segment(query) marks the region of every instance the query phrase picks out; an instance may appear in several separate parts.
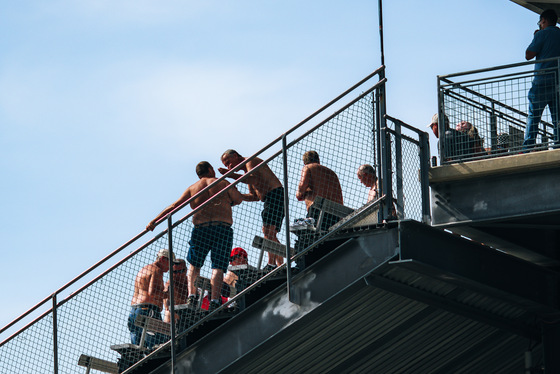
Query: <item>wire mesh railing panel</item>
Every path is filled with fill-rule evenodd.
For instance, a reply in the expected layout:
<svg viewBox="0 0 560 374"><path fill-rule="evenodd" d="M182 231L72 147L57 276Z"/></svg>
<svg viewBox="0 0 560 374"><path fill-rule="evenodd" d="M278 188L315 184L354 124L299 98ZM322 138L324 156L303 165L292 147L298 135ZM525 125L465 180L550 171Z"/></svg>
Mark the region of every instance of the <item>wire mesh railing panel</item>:
<svg viewBox="0 0 560 374"><path fill-rule="evenodd" d="M127 319L131 312L135 288L135 283L142 274L154 275L152 269L145 268L158 261L158 253L161 248L167 248L167 236L163 236L132 256L115 268L109 271L102 277L81 292L72 297L57 308L58 324L59 373L75 373L79 358L82 354L116 363L120 356L118 352L110 348L114 345L131 343L131 333ZM160 306L163 299L159 295L160 299L154 299L153 303ZM158 288L157 283L153 283L153 287Z"/></svg>
<svg viewBox="0 0 560 374"><path fill-rule="evenodd" d="M521 66L500 67L481 73L464 73L454 75L452 79L440 78L440 96L444 115L440 121L440 143L445 155L442 159L442 163L473 160L518 153L534 149L546 150L553 146L555 129L558 123L558 68L550 68L533 72L530 65L520 64Z"/></svg>
<svg viewBox="0 0 560 374"><path fill-rule="evenodd" d="M289 197L294 198L302 180L301 175L309 170L310 180L314 185L307 187L311 193L300 191L304 196L302 197L310 204L299 204L300 216L305 213L304 207L311 204L316 194L312 189L321 190L320 194L327 198L333 195L333 190L338 189L338 184L330 178L323 180L313 177L313 164L317 165L305 153L309 151L316 151L320 160L318 164L330 169L336 174L343 197L340 203L354 209L359 207L367 202L368 188L362 185L357 175L358 169L362 164L377 165L374 137L374 128L373 97L370 93L361 99L349 108L327 122L315 131L291 146L289 152L294 161L290 168L292 179L291 189L295 192ZM299 211L296 206L294 212Z"/></svg>
<svg viewBox="0 0 560 374"><path fill-rule="evenodd" d="M234 314L245 308L245 291L272 272L287 279L287 272L275 271L278 266L285 264L287 255L292 256L331 232L338 222L379 198L378 176L384 166L377 158L380 128L375 124L374 95L376 85L294 140L285 138L268 146L259 154L246 158L231 149L223 153L221 166L201 162L194 168L200 180L186 190L182 203L190 205L185 216L172 222L171 217L160 227L163 231L65 299L59 301L56 310L57 324L53 327L52 313L37 319L30 326L4 341L0 347L0 373L46 373L54 371L55 352L58 352L58 373L75 373L83 355L97 359L125 370L171 338L173 325L180 337L219 313ZM421 220L422 212L418 178L419 160L418 142L413 138L393 137L392 144L399 144L400 153L393 152L393 166L399 164L402 185L394 185L395 196L404 208L404 217ZM56 350L53 341L54 330L57 335ZM286 249L287 240L295 252ZM228 173L226 178L219 178L219 173ZM309 237L302 246L302 235ZM267 158L263 154L269 152L273 155ZM170 265L171 251L174 263ZM290 220L286 226L286 213Z"/></svg>
<svg viewBox="0 0 560 374"><path fill-rule="evenodd" d="M52 373L54 369L53 319L53 315L49 313L37 323L30 327L10 341L8 345L3 346L0 350L0 373L20 374L39 373Z"/></svg>
<svg viewBox="0 0 560 374"><path fill-rule="evenodd" d="M418 138L418 133L410 132L401 133L404 129L400 128L396 131L396 127L400 125L389 120L387 125L394 130L390 133L392 179L393 201L399 219L411 219L419 221L423 220L422 201L422 184L420 176L420 164L421 160L420 155L420 142Z"/></svg>

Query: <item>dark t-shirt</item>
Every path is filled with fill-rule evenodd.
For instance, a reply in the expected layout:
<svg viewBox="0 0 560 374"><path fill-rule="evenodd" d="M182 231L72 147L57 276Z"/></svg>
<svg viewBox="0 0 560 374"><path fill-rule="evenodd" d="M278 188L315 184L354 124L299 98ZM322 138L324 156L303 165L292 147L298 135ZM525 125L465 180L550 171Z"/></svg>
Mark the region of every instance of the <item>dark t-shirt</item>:
<svg viewBox="0 0 560 374"><path fill-rule="evenodd" d="M445 130L444 137L444 149L445 155L444 159L447 161L458 160L468 157L472 156L475 152L475 141L468 136L468 134L453 129Z"/></svg>

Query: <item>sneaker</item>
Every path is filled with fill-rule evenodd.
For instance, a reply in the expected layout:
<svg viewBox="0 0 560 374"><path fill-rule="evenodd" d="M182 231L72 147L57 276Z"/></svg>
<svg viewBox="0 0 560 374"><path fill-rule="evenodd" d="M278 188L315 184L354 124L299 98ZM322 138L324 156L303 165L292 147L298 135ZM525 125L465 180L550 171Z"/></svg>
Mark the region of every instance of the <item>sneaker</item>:
<svg viewBox="0 0 560 374"><path fill-rule="evenodd" d="M268 264L263 268L263 269L265 273L268 273L276 269L276 265Z"/></svg>
<svg viewBox="0 0 560 374"><path fill-rule="evenodd" d="M222 304L218 301L214 300L211 300L209 305L208 312L212 312L221 307Z"/></svg>
<svg viewBox="0 0 560 374"><path fill-rule="evenodd" d="M197 308L198 306L198 297L196 296L192 295L188 297L186 304L188 308L193 309Z"/></svg>

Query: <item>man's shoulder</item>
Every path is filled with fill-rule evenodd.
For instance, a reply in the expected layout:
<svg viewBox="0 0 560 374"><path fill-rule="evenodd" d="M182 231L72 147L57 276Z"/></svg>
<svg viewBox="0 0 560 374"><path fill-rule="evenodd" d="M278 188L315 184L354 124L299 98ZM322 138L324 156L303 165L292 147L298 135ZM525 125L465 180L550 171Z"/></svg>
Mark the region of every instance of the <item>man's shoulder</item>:
<svg viewBox="0 0 560 374"><path fill-rule="evenodd" d="M246 165L249 170L255 167L261 163L262 161L263 160L257 157L255 157L251 159Z"/></svg>
<svg viewBox="0 0 560 374"><path fill-rule="evenodd" d="M140 276L147 276L153 273L154 273L157 268L154 264L148 264L141 268L138 274Z"/></svg>

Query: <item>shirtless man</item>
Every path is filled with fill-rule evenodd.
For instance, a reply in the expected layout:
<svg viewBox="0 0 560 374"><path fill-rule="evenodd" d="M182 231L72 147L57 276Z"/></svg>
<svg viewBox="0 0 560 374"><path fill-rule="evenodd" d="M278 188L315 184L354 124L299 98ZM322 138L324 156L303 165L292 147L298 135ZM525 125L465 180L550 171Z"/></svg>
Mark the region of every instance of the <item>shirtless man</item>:
<svg viewBox="0 0 560 374"><path fill-rule="evenodd" d="M339 180L335 172L328 168L320 164L319 154L315 151L309 151L303 154L303 161L304 165L301 173L301 177L296 195L296 198L300 201L305 201L308 212L317 195L318 196L343 205L343 200L342 191ZM326 214L325 213L321 230L326 230L340 219L334 215ZM312 217L317 220L319 217Z"/></svg>
<svg viewBox="0 0 560 374"><path fill-rule="evenodd" d="M164 299L167 295L164 289L163 274L169 270L169 253L168 249L161 249L158 253L155 262L145 266L139 271L135 281L134 292L131 304L131 310L128 321L128 327L130 331L132 344L139 344L142 333L142 329L134 325L137 315L144 315L161 320L161 309ZM162 334L146 335L145 346L150 349L156 344L165 342L168 339Z"/></svg>
<svg viewBox="0 0 560 374"><path fill-rule="evenodd" d="M175 263L173 267L174 295L174 304L177 305L186 304L189 292L188 287L187 266L185 260L179 258ZM164 290L166 297L164 300L164 316L163 321L169 323L171 322L170 313L170 301L169 292L170 282L167 280ZM180 315L176 310L176 322L180 322ZM180 333L183 329L182 328L178 328Z"/></svg>
<svg viewBox="0 0 560 374"><path fill-rule="evenodd" d="M378 179L376 175L375 170L370 164L364 164L359 167L357 174L358 178L363 185L370 188L368 195L368 202L375 200L378 196Z"/></svg>
<svg viewBox="0 0 560 374"><path fill-rule="evenodd" d="M281 228L284 215L284 190L279 180L267 165L264 165L254 172L241 182L248 184L249 194L242 194L244 201L264 201L264 208L261 215L263 222L262 230L265 238L273 241L278 242L277 235ZM227 169L223 168L218 169L220 173L225 174L247 159L231 149L224 152L221 158L222 162ZM283 257L268 252L268 263L264 269L269 271L283 264ZM248 173L263 161L261 159L255 157L241 168L245 173ZM231 178L237 179L243 176L243 174L233 174Z"/></svg>
<svg viewBox="0 0 560 374"><path fill-rule="evenodd" d="M370 164L364 164L359 167L357 174L358 178L364 186L371 188L368 193L368 202L375 200L379 197L379 181L375 172L375 169ZM393 219L396 219L397 215L396 204L395 206L396 199L393 199L390 213Z"/></svg>
<svg viewBox="0 0 560 374"><path fill-rule="evenodd" d="M187 258L189 264L188 281L189 295L186 303L192 307L196 306L198 302L198 296L195 284L208 252L211 252L212 270L210 312L221 306L220 293L223 282L223 274L227 270L230 251L233 245L232 214L232 206L240 204L243 199L239 191L234 186L215 200L210 204L194 214L192 219L194 226L191 236L189 252ZM217 180L213 167L207 161L202 161L196 167L196 172L200 180L188 187L179 199L161 212L157 217L148 224L147 229L152 230L160 219L191 198L208 186L213 185L200 196L195 197L190 203L190 207L194 210L231 184L224 180L214 184Z"/></svg>

